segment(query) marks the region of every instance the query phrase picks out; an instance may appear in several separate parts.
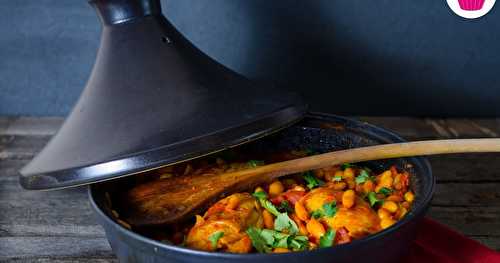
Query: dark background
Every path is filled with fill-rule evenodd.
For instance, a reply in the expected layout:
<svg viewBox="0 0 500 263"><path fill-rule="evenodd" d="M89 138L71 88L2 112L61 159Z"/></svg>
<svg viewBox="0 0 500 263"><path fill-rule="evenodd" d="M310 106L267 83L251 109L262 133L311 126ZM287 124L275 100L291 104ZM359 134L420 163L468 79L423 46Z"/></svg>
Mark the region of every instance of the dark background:
<svg viewBox="0 0 500 263"><path fill-rule="evenodd" d="M496 6L487 16L474 20L467 20L453 14L444 0L399 1L391 0L307 0L169 0L161 2L167 18L201 49L225 65L251 78L275 83L285 88L300 91L315 110L341 114L443 116L500 116L500 15ZM65 115L79 96L92 67L99 42L100 26L93 10L84 0L0 0L0 114L15 115Z"/></svg>

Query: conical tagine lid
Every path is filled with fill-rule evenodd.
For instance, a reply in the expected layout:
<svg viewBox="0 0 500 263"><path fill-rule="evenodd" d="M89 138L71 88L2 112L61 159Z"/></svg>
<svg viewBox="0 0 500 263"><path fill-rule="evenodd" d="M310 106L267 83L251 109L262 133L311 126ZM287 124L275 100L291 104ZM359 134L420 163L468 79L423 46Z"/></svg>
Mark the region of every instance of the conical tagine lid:
<svg viewBox="0 0 500 263"><path fill-rule="evenodd" d="M285 127L301 118L306 113L306 106L298 96L267 86L258 85L229 70L202 53L190 43L162 16L159 0L97 0L90 3L95 7L103 25L100 47L92 73L79 100L60 130L45 147L21 172L21 185L28 189L54 189L92 183L128 175L200 156L253 140Z"/></svg>

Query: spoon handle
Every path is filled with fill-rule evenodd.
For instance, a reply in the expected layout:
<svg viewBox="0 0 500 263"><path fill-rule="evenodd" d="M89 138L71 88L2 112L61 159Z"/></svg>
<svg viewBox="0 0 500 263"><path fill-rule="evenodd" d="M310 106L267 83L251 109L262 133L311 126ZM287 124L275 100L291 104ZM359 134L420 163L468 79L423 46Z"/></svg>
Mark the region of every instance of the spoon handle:
<svg viewBox="0 0 500 263"><path fill-rule="evenodd" d="M238 171L247 176L260 174L270 178L274 178L286 175L340 164L385 159L443 154L483 152L500 152L500 138L486 138L482 139L459 139L419 141L378 145L343 150L325 153L267 165L248 170Z"/></svg>

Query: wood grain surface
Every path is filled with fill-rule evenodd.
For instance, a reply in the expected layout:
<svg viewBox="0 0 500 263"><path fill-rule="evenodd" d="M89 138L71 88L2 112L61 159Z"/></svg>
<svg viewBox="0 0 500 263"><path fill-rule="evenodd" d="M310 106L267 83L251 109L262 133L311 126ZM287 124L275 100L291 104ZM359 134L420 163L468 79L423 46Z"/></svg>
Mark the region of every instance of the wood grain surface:
<svg viewBox="0 0 500 263"><path fill-rule="evenodd" d="M14 118L0 117L0 262L116 262L102 229L97 223L89 206L85 188L70 189L46 192L26 191L19 186L17 171L37 153L57 130L62 122L60 118ZM438 156L429 157L438 182L435 196L429 213L430 217L500 252L500 154L462 154L460 155ZM408 140L495 137L500 137L500 119L425 119L394 117L363 117L359 119L396 131Z"/></svg>

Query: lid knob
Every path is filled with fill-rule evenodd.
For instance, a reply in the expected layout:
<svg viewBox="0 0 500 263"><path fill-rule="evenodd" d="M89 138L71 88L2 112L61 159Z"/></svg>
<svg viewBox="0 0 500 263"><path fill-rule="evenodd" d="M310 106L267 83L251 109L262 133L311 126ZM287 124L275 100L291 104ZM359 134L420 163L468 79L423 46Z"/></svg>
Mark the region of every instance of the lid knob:
<svg viewBox="0 0 500 263"><path fill-rule="evenodd" d="M140 17L152 15L157 15L161 14L161 7L160 0L92 0L88 2L96 9L96 10L101 21L104 25L116 24L124 22Z"/></svg>

